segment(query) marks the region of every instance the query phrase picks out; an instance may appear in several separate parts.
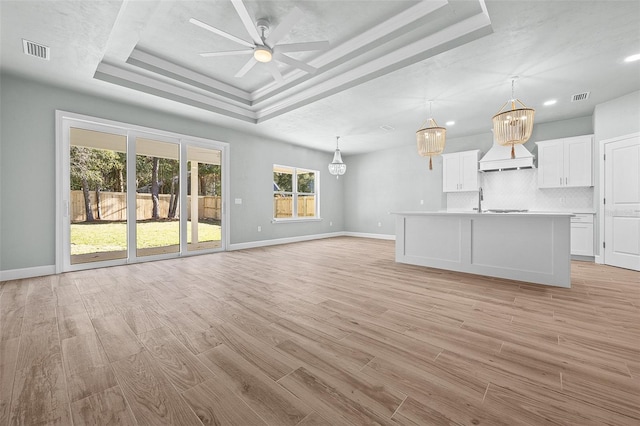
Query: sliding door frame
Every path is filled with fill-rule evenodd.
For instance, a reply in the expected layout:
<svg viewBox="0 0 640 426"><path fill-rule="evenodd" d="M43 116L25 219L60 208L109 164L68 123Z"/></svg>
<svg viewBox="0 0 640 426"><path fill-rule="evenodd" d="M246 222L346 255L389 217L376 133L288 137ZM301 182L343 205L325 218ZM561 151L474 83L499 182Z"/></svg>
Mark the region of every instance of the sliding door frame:
<svg viewBox="0 0 640 426"><path fill-rule="evenodd" d="M56 225L55 233L56 249L56 273L112 266L226 251L230 243L229 190L230 161L228 143L120 122L64 111L56 110ZM75 126L85 129L127 136L127 258L114 260L76 264L70 264L70 161L69 157L70 141L70 128ZM178 144L180 169L180 248L178 253L173 254L137 257L136 252L136 187L135 183L136 167L135 137L157 138L158 141ZM195 251L188 251L187 246L187 146L194 146L221 151L221 187L222 191L221 206L221 247L212 249Z"/></svg>

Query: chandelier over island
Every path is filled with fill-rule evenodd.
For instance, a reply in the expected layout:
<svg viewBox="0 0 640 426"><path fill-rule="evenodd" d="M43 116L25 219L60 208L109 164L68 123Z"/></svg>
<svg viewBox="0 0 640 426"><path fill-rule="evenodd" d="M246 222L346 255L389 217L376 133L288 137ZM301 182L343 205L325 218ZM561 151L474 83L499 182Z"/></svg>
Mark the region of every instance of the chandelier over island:
<svg viewBox="0 0 640 426"><path fill-rule="evenodd" d="M423 122L421 126L422 128L416 132L418 154L424 157L429 156L429 170L432 170L432 157L440 154L444 151L446 136L446 128L440 127L432 117L431 112L431 102L429 102L429 118ZM428 127L423 127L426 123Z"/></svg>
<svg viewBox="0 0 640 426"><path fill-rule="evenodd" d="M514 85L517 77L512 77L512 96L510 100L505 102L498 113L492 117L493 125L493 132L497 143L503 146L511 146L511 159L515 158L515 153L514 144L524 144L531 136L533 127L535 110L527 107L520 100L515 98L514 93ZM509 102L511 102L511 110L502 111ZM520 104L522 108L516 108L516 103Z"/></svg>

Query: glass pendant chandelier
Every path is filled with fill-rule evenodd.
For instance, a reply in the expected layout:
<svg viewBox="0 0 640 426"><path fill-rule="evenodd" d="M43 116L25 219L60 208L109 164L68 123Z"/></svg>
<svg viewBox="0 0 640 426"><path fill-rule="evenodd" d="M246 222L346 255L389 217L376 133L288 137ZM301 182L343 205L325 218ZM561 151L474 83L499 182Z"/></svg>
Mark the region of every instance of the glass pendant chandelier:
<svg viewBox="0 0 640 426"><path fill-rule="evenodd" d="M337 179L346 172L346 164L344 164L341 157L341 153L338 145L340 137L338 135L336 138L336 149L334 153L333 161L328 165L328 169L331 174L336 176Z"/></svg>
<svg viewBox="0 0 640 426"><path fill-rule="evenodd" d="M429 170L432 170L432 157L440 154L444 151L446 136L446 128L440 127L432 117L431 112L431 102L429 102L429 118L423 122L421 126L422 128L416 132L418 154L424 157L429 156ZM428 127L423 127L426 123Z"/></svg>
<svg viewBox="0 0 640 426"><path fill-rule="evenodd" d="M511 158L515 158L515 153L514 144L524 144L531 136L533 127L535 110L527 107L520 100L515 98L514 93L514 84L517 77L512 78L512 96L510 100L505 103L497 114L493 116L493 132L497 143L503 146L511 146ZM502 111L509 102L511 102L511 109L506 111ZM520 108L516 108L516 102L523 106Z"/></svg>

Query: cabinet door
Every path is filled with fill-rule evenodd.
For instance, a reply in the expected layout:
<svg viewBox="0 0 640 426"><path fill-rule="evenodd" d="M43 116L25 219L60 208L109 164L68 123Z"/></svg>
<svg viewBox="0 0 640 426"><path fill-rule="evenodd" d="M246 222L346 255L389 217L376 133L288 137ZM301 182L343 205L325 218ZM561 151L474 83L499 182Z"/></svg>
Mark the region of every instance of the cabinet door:
<svg viewBox="0 0 640 426"><path fill-rule="evenodd" d="M443 192L452 192L461 191L460 184L460 163L458 155L448 155L443 157Z"/></svg>
<svg viewBox="0 0 640 426"><path fill-rule="evenodd" d="M585 137L572 138L565 140L564 157L564 171L565 177L564 184L571 187L582 186L592 186L592 139L590 135Z"/></svg>
<svg viewBox="0 0 640 426"><path fill-rule="evenodd" d="M461 189L464 191L474 191L478 190L478 154L474 151L470 152L466 152L460 155L460 173Z"/></svg>
<svg viewBox="0 0 640 426"><path fill-rule="evenodd" d="M564 186L564 150L562 140L547 142L538 144L538 188L551 188Z"/></svg>
<svg viewBox="0 0 640 426"><path fill-rule="evenodd" d="M571 255L593 256L594 252L594 244L593 223L571 223Z"/></svg>

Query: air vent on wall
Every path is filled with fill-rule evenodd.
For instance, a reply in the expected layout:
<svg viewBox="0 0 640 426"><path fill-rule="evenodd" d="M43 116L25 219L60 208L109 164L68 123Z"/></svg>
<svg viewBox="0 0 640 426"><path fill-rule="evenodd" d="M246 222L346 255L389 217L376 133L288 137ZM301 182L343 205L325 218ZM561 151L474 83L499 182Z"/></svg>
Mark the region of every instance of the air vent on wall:
<svg viewBox="0 0 640 426"><path fill-rule="evenodd" d="M585 92L581 93L575 94L572 96L571 102L574 102L587 100L590 94L590 92Z"/></svg>
<svg viewBox="0 0 640 426"><path fill-rule="evenodd" d="M33 56L37 57L41 59L48 60L50 59L50 48L46 46L30 41L23 39L23 50L26 55Z"/></svg>

